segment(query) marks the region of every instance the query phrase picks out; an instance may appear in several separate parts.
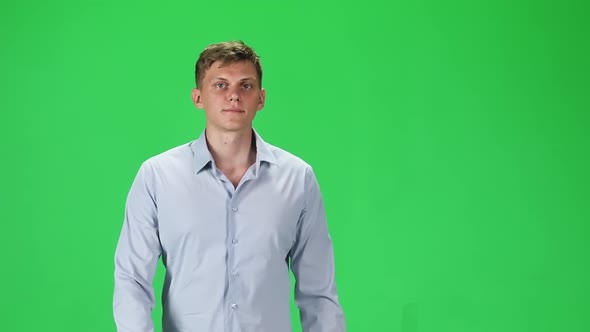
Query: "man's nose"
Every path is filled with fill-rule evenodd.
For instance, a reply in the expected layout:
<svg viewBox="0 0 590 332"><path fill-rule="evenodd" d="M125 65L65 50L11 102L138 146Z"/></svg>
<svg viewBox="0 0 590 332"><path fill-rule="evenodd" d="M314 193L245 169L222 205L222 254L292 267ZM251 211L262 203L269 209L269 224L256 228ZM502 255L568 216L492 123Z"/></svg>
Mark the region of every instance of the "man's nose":
<svg viewBox="0 0 590 332"><path fill-rule="evenodd" d="M236 88L230 88L228 93L228 97L229 101L233 101L238 102L240 101L240 97L239 93Z"/></svg>

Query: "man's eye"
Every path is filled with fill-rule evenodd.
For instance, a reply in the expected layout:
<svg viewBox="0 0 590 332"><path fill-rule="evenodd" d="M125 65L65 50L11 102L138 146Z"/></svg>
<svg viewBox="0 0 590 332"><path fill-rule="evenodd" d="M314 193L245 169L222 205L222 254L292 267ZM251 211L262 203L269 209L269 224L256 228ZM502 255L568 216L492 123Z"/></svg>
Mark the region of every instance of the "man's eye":
<svg viewBox="0 0 590 332"><path fill-rule="evenodd" d="M224 83L217 83L214 85L218 88L223 88L227 85Z"/></svg>
<svg viewBox="0 0 590 332"><path fill-rule="evenodd" d="M247 89L251 89L252 88L252 84L248 83L244 83L243 86L243 87Z"/></svg>

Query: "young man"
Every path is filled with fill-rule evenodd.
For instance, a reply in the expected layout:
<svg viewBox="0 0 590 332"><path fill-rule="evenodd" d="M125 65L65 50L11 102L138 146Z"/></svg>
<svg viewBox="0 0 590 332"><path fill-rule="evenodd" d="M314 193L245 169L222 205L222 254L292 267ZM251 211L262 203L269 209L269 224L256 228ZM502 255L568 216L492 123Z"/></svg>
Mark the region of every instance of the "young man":
<svg viewBox="0 0 590 332"><path fill-rule="evenodd" d="M304 332L345 332L345 324L335 285L333 249L326 222L324 208L318 184L311 167L299 158L264 141L252 127L254 116L265 104L265 91L262 87L262 71L259 58L251 48L241 42L224 42L209 46L201 54L196 65L196 87L191 94L194 104L205 111L206 127L199 138L150 158L142 164L128 194L123 225L115 255L115 286L113 308L118 332L153 332L151 315L154 305L153 277L160 256L166 268L163 295L163 332L291 332L289 266L296 278L295 297L300 313Z"/></svg>

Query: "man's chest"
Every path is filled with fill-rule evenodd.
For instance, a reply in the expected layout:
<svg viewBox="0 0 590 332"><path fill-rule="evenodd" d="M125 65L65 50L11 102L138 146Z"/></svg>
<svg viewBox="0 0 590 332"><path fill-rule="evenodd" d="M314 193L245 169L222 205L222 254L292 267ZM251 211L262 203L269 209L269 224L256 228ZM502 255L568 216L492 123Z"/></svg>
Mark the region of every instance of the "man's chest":
<svg viewBox="0 0 590 332"><path fill-rule="evenodd" d="M261 178L250 180L233 193L215 177L200 177L188 182L170 181L162 184L158 193L158 226L161 244L167 255L193 255L198 256L210 254L221 255L234 248L247 257L273 253L286 256L296 238L297 225L303 209L303 189L292 181L284 181Z"/></svg>

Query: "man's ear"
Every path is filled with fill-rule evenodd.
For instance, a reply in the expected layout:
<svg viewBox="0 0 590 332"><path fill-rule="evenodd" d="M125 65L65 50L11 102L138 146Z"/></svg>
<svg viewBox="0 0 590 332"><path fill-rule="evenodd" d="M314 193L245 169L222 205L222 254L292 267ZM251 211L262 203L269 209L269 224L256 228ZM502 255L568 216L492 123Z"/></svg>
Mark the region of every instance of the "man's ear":
<svg viewBox="0 0 590 332"><path fill-rule="evenodd" d="M266 91L265 89L261 89L259 97L258 105L257 110L260 110L264 107L265 103L266 95Z"/></svg>
<svg viewBox="0 0 590 332"><path fill-rule="evenodd" d="M198 88L194 88L192 91L192 100L195 106L200 109L203 109L203 104L202 99L201 92Z"/></svg>

